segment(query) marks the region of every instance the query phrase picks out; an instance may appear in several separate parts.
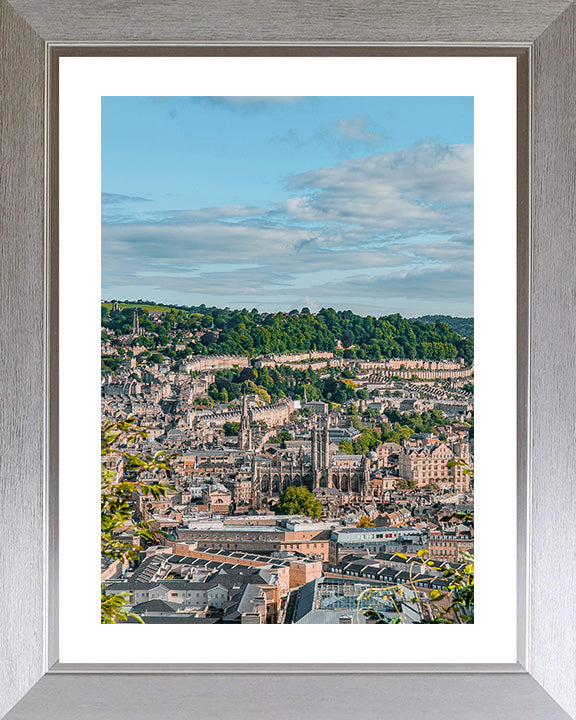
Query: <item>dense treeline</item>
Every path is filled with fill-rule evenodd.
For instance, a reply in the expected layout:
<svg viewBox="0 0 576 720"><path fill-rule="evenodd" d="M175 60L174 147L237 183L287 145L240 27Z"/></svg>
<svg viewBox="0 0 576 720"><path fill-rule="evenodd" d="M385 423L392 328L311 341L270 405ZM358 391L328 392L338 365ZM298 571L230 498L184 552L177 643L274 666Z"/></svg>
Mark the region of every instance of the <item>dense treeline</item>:
<svg viewBox="0 0 576 720"><path fill-rule="evenodd" d="M474 317L455 317L448 315L427 315L413 319L415 320L431 324L433 324L437 322L444 323L453 331L464 337L474 337Z"/></svg>
<svg viewBox="0 0 576 720"><path fill-rule="evenodd" d="M275 402L284 396L304 400L304 396L309 401L318 400L330 403L341 404L356 397L356 390L353 382L346 378L336 377L331 373L324 378L318 373L309 369L298 370L287 366L280 366L276 368L246 368L235 370L223 370L215 372L215 381L209 388L209 395L215 402L226 403L238 398L246 393L259 395L268 402Z"/></svg>
<svg viewBox="0 0 576 720"><path fill-rule="evenodd" d="M142 310L139 315L140 327L150 336L137 339L139 343L155 349L182 341L186 348L177 352L168 348L168 357L190 354L247 354L251 356L272 353L291 353L305 351L342 351L345 357L372 360L391 358L414 358L438 360L464 357L468 363L473 360L473 339L463 337L443 322L437 321L433 323L407 319L398 314L379 317L357 315L349 311L338 311L328 308L313 314L306 308L285 313L261 313L256 310L237 310L197 306L167 310L156 323ZM129 334L132 328L133 308L115 310L102 306L102 325L118 334Z"/></svg>

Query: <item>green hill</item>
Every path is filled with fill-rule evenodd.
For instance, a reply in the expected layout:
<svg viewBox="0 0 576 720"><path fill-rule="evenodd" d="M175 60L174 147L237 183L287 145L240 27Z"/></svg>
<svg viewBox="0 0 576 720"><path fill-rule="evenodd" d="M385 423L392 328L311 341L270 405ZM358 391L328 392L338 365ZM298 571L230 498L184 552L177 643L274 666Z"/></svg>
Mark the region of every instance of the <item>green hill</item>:
<svg viewBox="0 0 576 720"><path fill-rule="evenodd" d="M414 320L426 323L433 324L437 322L445 323L452 331L457 333L463 337L474 337L474 317L457 317L446 315L427 315L415 318Z"/></svg>
<svg viewBox="0 0 576 720"><path fill-rule="evenodd" d="M161 305L143 302L122 302L118 301L118 307L121 309L139 308L147 312L167 312L173 309L177 309L172 306ZM113 306L113 302L102 301L101 304L103 308L110 310Z"/></svg>
<svg viewBox="0 0 576 720"><path fill-rule="evenodd" d="M409 320L398 314L378 317L357 315L350 311L338 311L325 307L315 314L305 308L288 312L264 313L256 310L221 308L201 306L170 306L143 301L131 302L119 302L119 311L112 311L110 303L102 303L102 324L119 335L131 332L133 306L151 312L167 311L160 324L151 322L143 312L139 326L157 340L150 339L151 346L166 345L170 338L176 339L186 333L188 338L186 351L190 354L236 354L253 356L271 353L290 353L306 351L338 351L348 358L375 360L390 358L415 358L437 360L464 357L467 363L473 360L473 338L465 337L442 320L437 321Z"/></svg>

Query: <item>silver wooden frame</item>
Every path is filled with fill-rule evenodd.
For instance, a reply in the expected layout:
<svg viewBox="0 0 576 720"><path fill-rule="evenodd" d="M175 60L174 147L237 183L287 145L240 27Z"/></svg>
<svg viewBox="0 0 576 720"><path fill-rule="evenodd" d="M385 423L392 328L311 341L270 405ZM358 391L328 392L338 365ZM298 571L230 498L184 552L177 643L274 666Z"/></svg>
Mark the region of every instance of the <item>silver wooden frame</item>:
<svg viewBox="0 0 576 720"><path fill-rule="evenodd" d="M49 0L0 0L0 333L0 459L0 715L12 720L133 720L193 718L235 720L296 716L302 718L393 718L547 720L576 717L576 504L574 432L576 425L575 301L576 151L576 4L565 0L403 0L319 0L305 4L251 0L140 0ZM260 45L260 52L322 52L327 45L370 52L516 55L526 74L518 105L530 122L520 128L519 201L519 335L524 340L519 353L519 394L520 638L518 664L507 666L295 665L277 666L65 666L57 664L56 583L57 372L57 213L49 211L57 199L56 135L48 142L58 90L48 71L59 53L134 52L136 43L147 45L138 52L164 54L177 44L229 46L227 52L239 52L243 45Z"/></svg>

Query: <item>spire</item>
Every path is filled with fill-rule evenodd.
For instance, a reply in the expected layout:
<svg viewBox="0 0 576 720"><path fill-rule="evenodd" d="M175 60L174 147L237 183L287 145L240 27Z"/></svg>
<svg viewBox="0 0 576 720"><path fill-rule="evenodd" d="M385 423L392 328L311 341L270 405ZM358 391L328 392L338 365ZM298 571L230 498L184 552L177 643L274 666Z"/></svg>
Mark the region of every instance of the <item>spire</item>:
<svg viewBox="0 0 576 720"><path fill-rule="evenodd" d="M138 313L138 309L137 307L134 311L133 320L133 335L135 336L139 336L140 334L139 320Z"/></svg>

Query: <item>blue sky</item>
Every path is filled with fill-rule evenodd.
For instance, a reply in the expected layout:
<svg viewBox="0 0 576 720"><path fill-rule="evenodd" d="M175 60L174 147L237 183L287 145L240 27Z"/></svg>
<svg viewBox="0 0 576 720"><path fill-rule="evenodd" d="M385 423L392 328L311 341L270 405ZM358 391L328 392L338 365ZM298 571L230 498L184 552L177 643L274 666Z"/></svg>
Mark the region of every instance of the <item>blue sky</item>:
<svg viewBox="0 0 576 720"><path fill-rule="evenodd" d="M147 299L170 303L247 307L267 311L330 307L374 315L399 312L407 317L431 313L473 315L473 97L285 97L273 98L107 97L102 98L102 296L106 299Z"/></svg>

